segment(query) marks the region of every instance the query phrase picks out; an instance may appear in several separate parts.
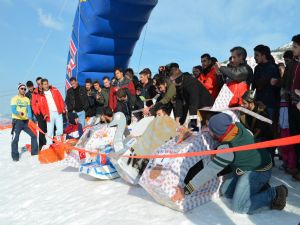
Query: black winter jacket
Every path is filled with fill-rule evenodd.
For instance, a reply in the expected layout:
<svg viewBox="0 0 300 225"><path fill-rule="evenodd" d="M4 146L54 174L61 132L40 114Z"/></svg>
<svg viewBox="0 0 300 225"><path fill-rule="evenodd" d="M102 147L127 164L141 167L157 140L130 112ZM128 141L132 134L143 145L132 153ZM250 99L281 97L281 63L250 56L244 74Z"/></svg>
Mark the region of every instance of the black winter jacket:
<svg viewBox="0 0 300 225"><path fill-rule="evenodd" d="M175 80L177 85L176 88L176 94L175 113L176 117L180 117L181 118L186 116L187 111L189 111L190 115L190 116L197 115L197 111L201 108L207 106L212 106L213 104L213 99L209 92L207 90L198 80L187 73L185 73L179 77Z"/></svg>
<svg viewBox="0 0 300 225"><path fill-rule="evenodd" d="M75 110L75 97L74 90L73 88L69 88L67 92L67 93L66 97L65 102L67 106L68 111L71 112ZM87 111L89 107L89 101L86 92L85 88L83 87L78 86L79 90L80 99L82 106L82 110L80 111Z"/></svg>

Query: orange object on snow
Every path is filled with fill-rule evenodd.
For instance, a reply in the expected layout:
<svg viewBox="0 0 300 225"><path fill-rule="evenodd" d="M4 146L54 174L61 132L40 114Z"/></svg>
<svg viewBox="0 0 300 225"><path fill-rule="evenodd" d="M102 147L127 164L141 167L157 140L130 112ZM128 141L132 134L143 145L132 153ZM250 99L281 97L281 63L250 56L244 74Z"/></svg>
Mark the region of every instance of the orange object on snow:
<svg viewBox="0 0 300 225"><path fill-rule="evenodd" d="M74 146L77 144L78 140L76 139L69 139L64 143L58 142L51 145L50 145L49 149L44 150L40 151L39 156L39 160L41 164L45 164L57 162L63 160L65 157L65 153L68 153L72 148L72 146Z"/></svg>
<svg viewBox="0 0 300 225"><path fill-rule="evenodd" d="M55 143L55 144L50 145L49 149L44 150L40 151L39 156L39 160L41 164L45 164L57 162L63 160L65 156L65 150L67 149L65 145L61 144L59 144Z"/></svg>
<svg viewBox="0 0 300 225"><path fill-rule="evenodd" d="M2 130L11 129L12 127L12 125L2 125L4 126L0 126L0 132Z"/></svg>

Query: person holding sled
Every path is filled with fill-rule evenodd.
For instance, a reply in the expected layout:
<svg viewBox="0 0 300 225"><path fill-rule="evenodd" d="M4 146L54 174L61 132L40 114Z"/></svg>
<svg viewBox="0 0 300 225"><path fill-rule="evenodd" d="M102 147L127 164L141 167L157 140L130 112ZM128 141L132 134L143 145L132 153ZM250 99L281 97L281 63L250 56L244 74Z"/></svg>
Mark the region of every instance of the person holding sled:
<svg viewBox="0 0 300 225"><path fill-rule="evenodd" d="M213 155L211 161L183 187L178 187L176 192L172 199L174 201L182 200L185 195L189 195L206 183L206 182L214 177L217 177L220 172L224 173L225 168L230 173L226 174L220 191L222 196L232 199L232 208L234 212L251 214L262 207L269 207L272 209L283 210L286 205L286 199L288 194L288 190L286 186L282 185L275 187L271 187L268 183L271 177L272 171L272 161L269 153L265 150L258 150L254 149L249 151L240 151L232 153L220 154ZM208 126L212 137L220 142L218 149L225 149L254 143L254 136L240 123L233 123L231 117L224 113L220 113L211 117Z"/></svg>

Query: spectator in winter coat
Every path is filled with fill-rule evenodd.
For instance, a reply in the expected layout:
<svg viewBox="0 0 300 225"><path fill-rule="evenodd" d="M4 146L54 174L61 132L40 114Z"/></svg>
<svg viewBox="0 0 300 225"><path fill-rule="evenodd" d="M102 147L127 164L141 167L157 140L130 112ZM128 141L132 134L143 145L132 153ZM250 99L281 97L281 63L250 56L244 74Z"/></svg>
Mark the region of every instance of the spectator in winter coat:
<svg viewBox="0 0 300 225"><path fill-rule="evenodd" d="M172 63L170 66L170 76L171 80L175 83L176 87L176 96L175 111L176 121L182 124L184 123L189 110L190 120L190 126L194 131L198 131L199 129L197 126L197 113L200 108L207 106L213 106L213 98L204 86L193 77L189 74L185 73L183 74L179 68L179 65L176 63Z"/></svg>
<svg viewBox="0 0 300 225"><path fill-rule="evenodd" d="M141 93L140 95L144 97L145 101L145 105L148 107L152 106L153 104L152 97L153 99L156 95L156 89L152 82L151 78L148 77L151 77L151 73L150 69L146 68L139 73L140 77L140 82L142 89L141 88Z"/></svg>
<svg viewBox="0 0 300 225"><path fill-rule="evenodd" d="M125 71L125 77L126 77L131 81L133 82L135 89L136 87L139 83L138 77L134 75L134 72L132 68L127 68Z"/></svg>
<svg viewBox="0 0 300 225"><path fill-rule="evenodd" d="M102 80L103 80L103 88L102 88L104 99L105 97L105 107L109 106L108 105L109 100L109 96L110 92L111 84L109 77L105 76Z"/></svg>
<svg viewBox="0 0 300 225"><path fill-rule="evenodd" d="M25 95L28 99L29 97L30 102L32 100L32 96L34 89L34 85L32 81L27 81L26 84L28 90Z"/></svg>
<svg viewBox="0 0 300 225"><path fill-rule="evenodd" d="M88 100L85 89L84 87L79 86L78 82L76 78L72 77L70 81L72 87L67 90L66 98L65 101L67 106L68 112L72 112L77 113L79 119L80 125L81 123L84 128L85 124L85 116L89 106L88 104Z"/></svg>
<svg viewBox="0 0 300 225"><path fill-rule="evenodd" d="M193 78L194 76L197 80L202 72L202 68L203 70L202 66L198 65L199 66L194 66L192 71L193 75Z"/></svg>
<svg viewBox="0 0 300 225"><path fill-rule="evenodd" d="M94 94L95 103L96 111L96 115L102 115L104 107L107 107L108 105L108 100L105 96L105 94L103 90L100 85L100 82L97 80L93 83L95 91Z"/></svg>
<svg viewBox="0 0 300 225"><path fill-rule="evenodd" d="M279 104L280 100L280 96L279 91L281 90L277 87L280 77L278 68L274 61L274 59L271 55L270 47L263 45L257 45L254 49L255 60L257 64L255 68L254 73L253 88L256 89L256 100L262 102L267 108L268 113L271 119L273 116L275 108Z"/></svg>
<svg viewBox="0 0 300 225"><path fill-rule="evenodd" d="M28 90L25 95L28 99L29 97L30 102L32 102L32 97L34 90L34 85L32 81L27 81L26 84L26 86ZM36 119L33 113L33 109L32 112L33 121L36 121ZM32 103L31 104L32 106ZM32 107L31 108L32 110Z"/></svg>
<svg viewBox="0 0 300 225"><path fill-rule="evenodd" d="M155 104L153 105L149 108L146 107L144 110L144 114L147 115L150 109L151 116L152 115L156 115L156 111L161 107L164 106L168 113L169 115L174 108L176 96L176 88L175 84L171 83L172 82L168 79L164 77L161 77L157 79L156 86L157 86L160 93L160 95Z"/></svg>
<svg viewBox="0 0 300 225"><path fill-rule="evenodd" d="M116 112L121 112L125 115L126 119L127 126L131 124L131 114L132 110L131 109L131 105L129 100L128 95L125 89L119 89L116 94L117 99L117 103Z"/></svg>
<svg viewBox="0 0 300 225"><path fill-rule="evenodd" d="M93 88L93 84L91 80L92 79L86 79L85 84L85 89L88 101L88 106L89 106L86 112L86 117L92 117L96 115L96 107L95 90Z"/></svg>
<svg viewBox="0 0 300 225"><path fill-rule="evenodd" d="M249 89L249 85L253 82L253 73L252 69L246 62L247 53L245 49L241 47L235 47L230 50L231 52L231 57L230 63L227 67L218 65L218 74L222 76L224 81L227 85L234 95L229 105L230 106L238 106L242 105L242 97L245 92Z"/></svg>
<svg viewBox="0 0 300 225"><path fill-rule="evenodd" d="M39 142L38 140L39 145L39 149L40 151L45 144L46 146L46 139L44 134L45 133L47 133L47 124L41 112L40 102L40 98L42 94L43 91L41 83L42 77L37 77L36 80L37 87L35 88L33 92L31 101L32 105L32 109L34 116L38 122L38 126L44 133L38 132L40 133L39 134Z"/></svg>
<svg viewBox="0 0 300 225"><path fill-rule="evenodd" d="M26 88L24 84L19 84L18 87L18 95L12 98L11 100L12 120L13 118L12 126L13 124L12 130L13 140L11 144L11 154L13 161L19 161L19 155L18 148L19 136L22 131L26 132L31 138L31 146L32 148L31 155L37 155L38 153L38 146L37 139L33 132L28 128L28 125L29 119L32 119L32 116L30 104L30 100L25 96L26 90Z"/></svg>
<svg viewBox="0 0 300 225"><path fill-rule="evenodd" d="M109 106L113 111L114 112L116 111L117 103L117 99L116 94L119 89L123 89L127 88L132 96L135 96L135 88L133 82L126 77L124 77L123 70L120 68L115 68L114 72L115 74L115 79L112 84L112 86L110 90L109 101Z"/></svg>
<svg viewBox="0 0 300 225"><path fill-rule="evenodd" d="M195 176L191 180L187 182L184 188L178 187L176 192L172 199L174 201L181 200L185 195L189 195L199 188L209 180L218 175L225 167L231 172L226 175L220 191L224 197L232 199L232 208L234 212L252 214L256 210L265 207L278 210L283 210L286 204L286 200L288 193L288 189L283 185L272 187L268 184L272 174L272 165L269 153L264 150L250 150L224 154L218 154L213 156L211 161ZM242 124L238 123L233 124L232 119L228 114L220 113L211 117L209 121L209 128L211 136L220 142L218 149L230 148L254 143L254 139L252 135Z"/></svg>
<svg viewBox="0 0 300 225"><path fill-rule="evenodd" d="M68 125L64 130L64 134L67 134L66 139L80 139L83 133L83 128L81 124L79 123L78 116L76 113L71 112L69 113L68 114Z"/></svg>
<svg viewBox="0 0 300 225"><path fill-rule="evenodd" d="M241 119L241 121L246 128L250 130L253 134L256 141L257 142L271 140L274 138L271 125L265 122L259 120L250 115L246 114L244 115L244 119ZM243 102L243 107L260 115L267 118L269 117L266 107L262 102L257 102L255 99L255 91L249 90L242 96Z"/></svg>
<svg viewBox="0 0 300 225"><path fill-rule="evenodd" d="M208 54L204 54L201 56L202 70L202 71L199 76L198 79L209 92L212 96L214 100L217 97L219 90L217 82L217 79L216 70L212 63L211 58L212 57Z"/></svg>
<svg viewBox="0 0 300 225"><path fill-rule="evenodd" d="M136 100L134 105L133 110L139 110L144 109L144 105L145 99L143 95L142 97L142 90L143 88L141 84L138 84L136 88ZM138 121L142 119L143 117L143 112L136 112L138 113L133 113L133 114L137 119Z"/></svg>
<svg viewBox="0 0 300 225"><path fill-rule="evenodd" d="M252 116L247 114L245 114L241 116L241 123L248 129L253 133L255 142L269 141L270 140L274 139L274 133L272 127L272 125L263 121L259 120ZM249 90L245 92L245 93L242 97L243 101L243 105L242 106L247 109L264 117L269 118L269 114L268 113L267 108L262 102L256 101L255 96L255 91ZM275 165L274 157L275 155L275 149L273 146L272 148L268 148L269 153L270 152L272 159L273 165Z"/></svg>
<svg viewBox="0 0 300 225"><path fill-rule="evenodd" d="M40 98L40 102L41 112L43 116L47 123L47 133L48 137L53 138L54 134L54 125L56 128L56 136L59 136L63 134L63 115L61 114L65 113L65 107L63 98L58 89L52 86L50 86L47 79L42 79L41 84L42 82L43 92ZM48 145L52 144L52 140L48 138L47 139L47 145Z"/></svg>
<svg viewBox="0 0 300 225"><path fill-rule="evenodd" d="M291 135L299 135L300 133L300 34L297 34L299 35L295 35L292 39L293 43L292 51L293 49L294 58L291 77L291 80L289 88L290 98L289 117L290 131ZM293 176L296 181L300 181L300 144L294 145L295 149L296 157L298 173Z"/></svg>
<svg viewBox="0 0 300 225"><path fill-rule="evenodd" d="M285 67L283 75L281 78L281 87L285 89L288 93L289 89L292 79L291 78L292 73L293 61L294 55L293 57L293 52L292 50L288 50L284 52L283 57L285 63Z"/></svg>

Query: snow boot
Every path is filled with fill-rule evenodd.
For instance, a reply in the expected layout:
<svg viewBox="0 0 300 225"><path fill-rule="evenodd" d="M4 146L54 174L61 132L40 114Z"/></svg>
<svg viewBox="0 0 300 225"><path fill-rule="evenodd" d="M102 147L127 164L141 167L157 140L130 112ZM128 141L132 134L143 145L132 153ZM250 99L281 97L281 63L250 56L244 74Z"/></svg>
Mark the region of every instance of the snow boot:
<svg viewBox="0 0 300 225"><path fill-rule="evenodd" d="M276 187L276 196L271 205L271 209L279 210L283 210L286 205L286 199L288 195L288 190L286 186L285 185L281 185Z"/></svg>

